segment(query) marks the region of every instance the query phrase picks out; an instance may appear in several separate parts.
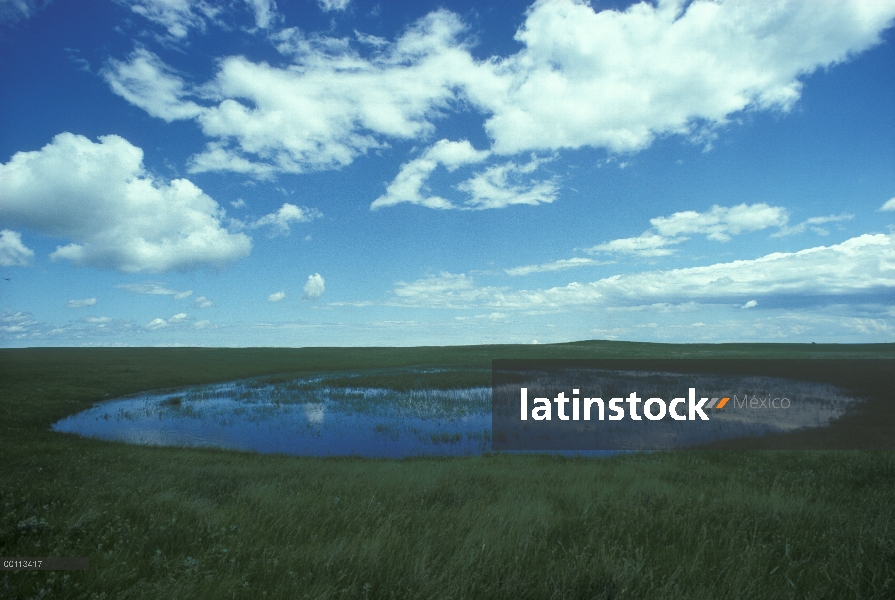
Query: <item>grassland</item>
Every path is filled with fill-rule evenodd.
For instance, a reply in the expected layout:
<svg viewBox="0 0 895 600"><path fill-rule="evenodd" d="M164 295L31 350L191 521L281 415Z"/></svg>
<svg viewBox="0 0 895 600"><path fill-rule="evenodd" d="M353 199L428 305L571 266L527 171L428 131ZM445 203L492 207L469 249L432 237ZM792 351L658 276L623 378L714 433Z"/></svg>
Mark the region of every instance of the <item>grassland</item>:
<svg viewBox="0 0 895 600"><path fill-rule="evenodd" d="M895 598L895 454L890 450L802 452L792 451L693 451L591 459L532 456L486 455L473 458L390 460L300 458L209 450L142 447L84 439L50 432L48 425L104 399L141 391L267 375L367 370L371 382L388 368L425 365L488 368L491 358L715 358L893 358L895 346L749 345L685 346L584 342L564 345L391 349L28 349L0 351L0 556L89 556L91 569L85 572L7 572L0 575L0 597L35 598ZM880 448L889 447L895 397L877 394L861 411L831 430L830 444L845 443L854 432L871 431Z"/></svg>

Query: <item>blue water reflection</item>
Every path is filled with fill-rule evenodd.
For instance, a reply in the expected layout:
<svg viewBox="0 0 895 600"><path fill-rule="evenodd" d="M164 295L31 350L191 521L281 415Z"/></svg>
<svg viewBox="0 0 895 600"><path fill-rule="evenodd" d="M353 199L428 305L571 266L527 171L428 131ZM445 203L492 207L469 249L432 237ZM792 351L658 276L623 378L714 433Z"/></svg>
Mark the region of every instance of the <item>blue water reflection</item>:
<svg viewBox="0 0 895 600"><path fill-rule="evenodd" d="M367 388L327 388L307 390L284 401L281 385L259 386L250 382L237 382L171 393L146 395L107 402L57 422L52 429L102 439L147 445L166 445L188 447L214 447L261 452L313 456L351 455L395 458L424 455L474 455L491 450L490 388L472 388L456 390L397 391Z"/></svg>

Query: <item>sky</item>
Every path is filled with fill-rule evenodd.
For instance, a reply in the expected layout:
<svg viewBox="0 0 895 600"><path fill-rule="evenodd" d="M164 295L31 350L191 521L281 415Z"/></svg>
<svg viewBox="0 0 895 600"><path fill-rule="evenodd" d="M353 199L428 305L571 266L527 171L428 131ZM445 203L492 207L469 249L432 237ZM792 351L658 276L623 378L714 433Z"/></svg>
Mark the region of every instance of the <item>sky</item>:
<svg viewBox="0 0 895 600"><path fill-rule="evenodd" d="M561 342L592 339L658 342L894 342L895 331L895 0L662 0L651 2L556 0L525 2L306 0L0 0L0 346L391 346Z"/></svg>

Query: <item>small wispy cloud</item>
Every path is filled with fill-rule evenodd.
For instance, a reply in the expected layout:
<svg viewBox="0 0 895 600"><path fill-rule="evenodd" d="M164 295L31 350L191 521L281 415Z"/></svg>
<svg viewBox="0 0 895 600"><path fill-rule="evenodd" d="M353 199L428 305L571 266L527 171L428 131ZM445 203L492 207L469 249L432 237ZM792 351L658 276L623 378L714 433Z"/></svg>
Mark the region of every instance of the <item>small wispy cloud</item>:
<svg viewBox="0 0 895 600"><path fill-rule="evenodd" d="M554 202L558 194L558 187L553 180L535 180L523 181L523 176L531 173L546 161L533 157L530 162L522 165L510 162L490 166L457 186L459 190L468 193L470 197L465 203L467 207L475 209L488 209L503 208L513 205L535 205Z"/></svg>
<svg viewBox="0 0 895 600"><path fill-rule="evenodd" d="M5 0L0 3L0 24L15 23L20 20L25 20L30 18L37 12L50 3L50 0Z"/></svg>
<svg viewBox="0 0 895 600"><path fill-rule="evenodd" d="M309 222L323 216L319 210L313 208L301 207L288 203L284 203L275 213L271 213L255 220L250 222L247 226L253 229L268 226L272 227L274 234L287 235L291 232L290 223L294 223Z"/></svg>
<svg viewBox="0 0 895 600"><path fill-rule="evenodd" d="M286 297L286 293L282 290L278 292L273 293L268 296L268 300L271 302L278 302L282 300Z"/></svg>
<svg viewBox="0 0 895 600"><path fill-rule="evenodd" d="M338 11L345 11L350 4L350 0L318 0L318 4L323 12Z"/></svg>
<svg viewBox="0 0 895 600"><path fill-rule="evenodd" d="M462 316L453 317L456 321L474 321L479 320L502 321L506 320L510 317L508 314L499 312L493 312L488 314L481 314L470 317Z"/></svg>
<svg viewBox="0 0 895 600"><path fill-rule="evenodd" d="M167 327L181 324L189 320L189 316L185 313L178 313L167 319L157 318L146 324L144 328L148 330L157 330L167 328Z"/></svg>
<svg viewBox="0 0 895 600"><path fill-rule="evenodd" d="M418 157L403 164L397 176L387 187L386 193L375 200L370 206L372 210L404 203L416 204L435 209L452 209L457 207L448 200L439 196L424 193L427 180L441 164L451 173L463 165L479 163L489 157L490 151L476 150L468 140L453 141L442 138Z"/></svg>
<svg viewBox="0 0 895 600"><path fill-rule="evenodd" d="M181 291L170 289L154 283L142 283L140 284L122 284L116 285L116 288L121 289L135 293L149 295L169 295L174 297L174 299L185 299L193 294L192 290Z"/></svg>
<svg viewBox="0 0 895 600"><path fill-rule="evenodd" d="M78 300L72 300L68 301L65 305L66 308L81 308L95 305L97 303L97 299L94 297Z"/></svg>
<svg viewBox="0 0 895 600"><path fill-rule="evenodd" d="M675 250L668 247L680 243L689 238L682 237L670 238L650 232L645 232L639 236L617 239L594 246L585 251L589 253L627 254L642 257L658 257L673 254Z"/></svg>
<svg viewBox="0 0 895 600"><path fill-rule="evenodd" d="M821 225L854 219L854 214L844 213L835 215L812 217L792 226L788 225L789 216L786 209L762 203L749 205L745 203L731 207L713 206L706 212L684 211L650 219L651 228L638 236L617 239L602 243L585 250L589 253L625 254L645 258L653 258L676 254L676 246L695 236L704 236L708 240L727 243L736 235L773 228L777 229L770 237L781 237L800 233L809 230L818 235L826 235L830 232Z"/></svg>
<svg viewBox="0 0 895 600"><path fill-rule="evenodd" d="M579 257L568 259L564 259L536 265L527 265L504 270L505 273L511 276L519 276L542 272L551 272L565 270L573 268L608 264L612 261L599 261L594 259Z"/></svg>
<svg viewBox="0 0 895 600"><path fill-rule="evenodd" d="M86 323L101 325L104 325L112 322L112 318L104 316L102 317L85 317L81 320Z"/></svg>
<svg viewBox="0 0 895 600"><path fill-rule="evenodd" d="M148 323L144 327L149 330L157 330L168 326L168 322L166 320L159 318L157 318Z"/></svg>
<svg viewBox="0 0 895 600"><path fill-rule="evenodd" d="M809 229L816 234L824 236L829 234L828 230L820 226L820 225L851 220L854 218L854 214L842 213L844 214L809 218L793 226L784 226L777 232L771 235L771 237L781 237L794 234L801 233Z"/></svg>

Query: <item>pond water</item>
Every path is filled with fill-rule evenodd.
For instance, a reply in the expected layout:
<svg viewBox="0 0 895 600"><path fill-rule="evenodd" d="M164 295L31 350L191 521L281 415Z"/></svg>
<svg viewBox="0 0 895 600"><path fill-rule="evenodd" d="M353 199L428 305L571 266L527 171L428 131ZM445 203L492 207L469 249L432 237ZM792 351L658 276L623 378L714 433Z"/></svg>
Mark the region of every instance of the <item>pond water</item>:
<svg viewBox="0 0 895 600"><path fill-rule="evenodd" d="M54 431L137 444L188 447L215 447L259 452L312 456L356 456L397 458L426 455L473 455L491 451L492 404L491 387L466 387L458 389L420 389L398 390L366 385L370 378L358 377L354 386L351 376L269 380L255 379L134 396L104 402L52 425ZM852 399L828 389L813 389L817 384L802 384L805 397L824 398L809 411L788 411L787 420L761 424L727 411L725 424L717 438L736 437L825 425L842 414ZM754 377L749 386L756 391L773 388L775 379ZM450 372L427 370L409 373L414 377L422 375L452 376ZM596 450L565 454L608 455L614 451Z"/></svg>
<svg viewBox="0 0 895 600"><path fill-rule="evenodd" d="M207 446L271 453L316 456L357 455L375 457L403 457L419 455L473 455L490 450L491 406L491 389L483 387L451 390L399 391L377 388L323 388L285 395L281 384L259 385L252 381L231 383L166 393L143 395L106 402L56 423L52 430L146 445Z"/></svg>

